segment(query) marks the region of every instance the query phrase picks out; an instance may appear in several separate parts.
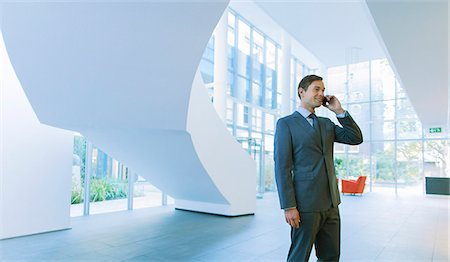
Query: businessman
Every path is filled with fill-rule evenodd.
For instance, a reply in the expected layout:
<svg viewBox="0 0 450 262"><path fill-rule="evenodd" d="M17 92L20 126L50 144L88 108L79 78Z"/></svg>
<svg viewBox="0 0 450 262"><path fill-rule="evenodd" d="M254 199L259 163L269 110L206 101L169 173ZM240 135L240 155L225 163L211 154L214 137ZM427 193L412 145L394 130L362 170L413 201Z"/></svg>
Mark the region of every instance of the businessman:
<svg viewBox="0 0 450 262"><path fill-rule="evenodd" d="M333 95L324 95L325 88L322 77L315 75L308 75L301 80L298 86L298 94L301 101L300 107L292 114L278 120L275 135L274 146L275 174L281 208L284 210L285 220L291 227L291 246L288 254L287 261L308 261L313 245L314 245L318 261L339 261L340 253L340 218L338 206L341 202L336 179L333 156L333 142L355 145L360 144L363 140L361 130L347 111L343 109L339 100ZM316 116L315 109L323 105L324 98L329 102L324 106L336 114L338 120L342 127L334 124L330 119Z"/></svg>

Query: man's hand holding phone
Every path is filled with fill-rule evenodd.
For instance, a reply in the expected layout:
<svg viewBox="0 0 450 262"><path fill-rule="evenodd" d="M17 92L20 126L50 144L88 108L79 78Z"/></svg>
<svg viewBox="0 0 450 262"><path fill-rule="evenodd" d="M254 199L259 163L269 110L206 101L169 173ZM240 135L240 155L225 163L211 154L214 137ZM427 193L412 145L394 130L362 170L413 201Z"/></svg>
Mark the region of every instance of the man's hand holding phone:
<svg viewBox="0 0 450 262"><path fill-rule="evenodd" d="M343 109L341 104L337 97L333 95L327 95L323 97L322 105L324 106L335 113L336 114L340 114L344 113L344 109Z"/></svg>

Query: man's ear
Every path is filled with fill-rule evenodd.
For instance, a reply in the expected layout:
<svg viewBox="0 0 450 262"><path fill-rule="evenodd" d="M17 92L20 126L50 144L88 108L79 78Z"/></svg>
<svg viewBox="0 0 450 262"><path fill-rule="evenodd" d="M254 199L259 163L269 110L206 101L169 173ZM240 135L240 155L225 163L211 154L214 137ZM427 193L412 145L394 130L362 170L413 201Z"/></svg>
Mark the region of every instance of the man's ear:
<svg viewBox="0 0 450 262"><path fill-rule="evenodd" d="M302 96L304 91L303 88L299 88L298 90L298 94L301 99Z"/></svg>

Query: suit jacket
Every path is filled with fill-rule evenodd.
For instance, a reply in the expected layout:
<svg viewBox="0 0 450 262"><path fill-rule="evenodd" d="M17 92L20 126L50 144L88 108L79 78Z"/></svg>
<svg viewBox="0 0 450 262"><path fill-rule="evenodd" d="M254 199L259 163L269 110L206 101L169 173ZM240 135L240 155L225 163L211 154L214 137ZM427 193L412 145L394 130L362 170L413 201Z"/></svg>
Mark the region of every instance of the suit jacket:
<svg viewBox="0 0 450 262"><path fill-rule="evenodd" d="M345 118L337 118L342 127L335 125L329 118L318 117L318 121L320 129L320 141L318 134L305 118L297 111L292 114L278 120L275 134L274 145L275 175L281 207L283 209L293 207L297 207L299 211L306 212L314 212L323 211L332 206L337 206L340 202L340 196L336 180L334 165L333 146L335 142L353 145L361 144L363 140L361 130L352 118L347 112Z"/></svg>

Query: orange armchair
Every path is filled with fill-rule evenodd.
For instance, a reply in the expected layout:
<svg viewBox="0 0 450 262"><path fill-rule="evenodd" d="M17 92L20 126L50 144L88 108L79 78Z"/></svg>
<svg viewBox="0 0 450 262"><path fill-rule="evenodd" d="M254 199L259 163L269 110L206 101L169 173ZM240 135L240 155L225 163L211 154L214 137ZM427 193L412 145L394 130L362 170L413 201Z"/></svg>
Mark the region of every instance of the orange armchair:
<svg viewBox="0 0 450 262"><path fill-rule="evenodd" d="M348 180L342 179L342 193L357 194L362 194L364 191L366 176L359 176L357 180Z"/></svg>

